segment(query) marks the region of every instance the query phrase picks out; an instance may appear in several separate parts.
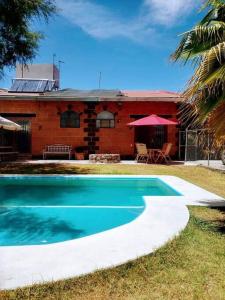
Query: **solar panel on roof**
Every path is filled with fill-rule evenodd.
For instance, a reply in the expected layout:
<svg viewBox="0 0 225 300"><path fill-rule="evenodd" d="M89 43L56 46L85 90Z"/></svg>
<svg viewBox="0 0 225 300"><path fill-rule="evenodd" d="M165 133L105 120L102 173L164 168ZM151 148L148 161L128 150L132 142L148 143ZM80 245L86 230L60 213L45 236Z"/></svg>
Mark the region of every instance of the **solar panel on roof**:
<svg viewBox="0 0 225 300"><path fill-rule="evenodd" d="M52 91L52 90L54 86L54 81L45 79L39 79L35 80L27 79L15 79L14 78L13 83L9 91L10 92L35 92L39 93L48 91Z"/></svg>

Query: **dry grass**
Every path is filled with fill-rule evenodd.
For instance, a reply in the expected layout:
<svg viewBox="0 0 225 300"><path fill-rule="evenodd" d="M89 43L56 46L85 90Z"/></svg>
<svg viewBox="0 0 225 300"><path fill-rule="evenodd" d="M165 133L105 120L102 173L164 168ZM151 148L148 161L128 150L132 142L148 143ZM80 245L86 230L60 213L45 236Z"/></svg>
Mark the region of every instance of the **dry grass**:
<svg viewBox="0 0 225 300"><path fill-rule="evenodd" d="M189 207L191 218L188 225L181 235L151 255L146 256L118 267L93 273L83 277L35 286L28 288L2 292L0 295L0 299L58 299L62 300L73 299L116 299L178 299L217 299L225 299L225 210L195 207ZM37 173L102 174L165 174L178 176L201 186L224 197L225 197L225 174L198 167L134 165L135 166L115 165L96 165L72 166L36 165L32 167L9 165L1 169L2 173Z"/></svg>

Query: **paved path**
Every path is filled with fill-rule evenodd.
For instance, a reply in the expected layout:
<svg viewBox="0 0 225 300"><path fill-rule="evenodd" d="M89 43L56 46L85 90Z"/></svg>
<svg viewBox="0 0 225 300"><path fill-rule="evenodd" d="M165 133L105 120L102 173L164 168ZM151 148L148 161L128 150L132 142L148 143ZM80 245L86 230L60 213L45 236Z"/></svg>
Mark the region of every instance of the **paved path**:
<svg viewBox="0 0 225 300"><path fill-rule="evenodd" d="M185 165L190 166L202 166L217 170L224 171L225 173L225 166L222 162L221 160L212 160L208 162L207 160L199 160L197 161L189 161L185 162Z"/></svg>

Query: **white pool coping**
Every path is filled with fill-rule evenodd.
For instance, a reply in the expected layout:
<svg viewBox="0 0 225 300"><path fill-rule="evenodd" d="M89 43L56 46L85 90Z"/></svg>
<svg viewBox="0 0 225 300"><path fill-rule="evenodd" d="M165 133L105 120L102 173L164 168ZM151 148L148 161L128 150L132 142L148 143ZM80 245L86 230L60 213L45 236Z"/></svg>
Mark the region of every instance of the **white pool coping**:
<svg viewBox="0 0 225 300"><path fill-rule="evenodd" d="M112 267L151 253L179 234L187 225L189 218L189 213L186 205L225 206L224 199L199 187L177 177L172 176L168 176L104 175L40 175L45 177L60 176L64 177L121 178L158 178L168 184L183 195L182 196L144 197L146 208L142 214L132 222L100 233L85 237L68 241L52 244L32 246L10 246L0 247L0 289L11 289L48 281L52 281L69 278L86 274L101 269ZM22 176L20 175L2 175L0 177L15 176ZM27 176L41 176L39 175L24 175Z"/></svg>

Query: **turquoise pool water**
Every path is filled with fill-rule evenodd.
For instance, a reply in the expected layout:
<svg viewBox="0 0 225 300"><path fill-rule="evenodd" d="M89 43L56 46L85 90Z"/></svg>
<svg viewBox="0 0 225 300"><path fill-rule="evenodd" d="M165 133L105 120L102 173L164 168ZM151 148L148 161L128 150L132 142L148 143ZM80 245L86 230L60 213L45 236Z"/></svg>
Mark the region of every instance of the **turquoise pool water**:
<svg viewBox="0 0 225 300"><path fill-rule="evenodd" d="M0 177L0 246L31 245L36 245L54 243L79 238L107 230L130 222L139 216L143 211L145 207L143 196L158 196L179 195L176 191L157 178L139 178L75 177L52 176L46 177L24 176Z"/></svg>

